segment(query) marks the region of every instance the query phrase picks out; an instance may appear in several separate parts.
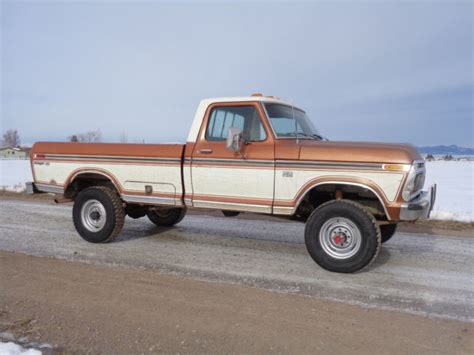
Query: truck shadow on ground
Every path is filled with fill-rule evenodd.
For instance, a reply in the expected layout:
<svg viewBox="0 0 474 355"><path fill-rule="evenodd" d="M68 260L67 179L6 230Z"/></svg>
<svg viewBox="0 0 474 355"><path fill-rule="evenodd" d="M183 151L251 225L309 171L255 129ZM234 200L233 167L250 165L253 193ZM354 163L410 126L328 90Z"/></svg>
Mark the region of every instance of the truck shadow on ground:
<svg viewBox="0 0 474 355"><path fill-rule="evenodd" d="M292 243L279 241L275 239L268 239L252 238L248 236L243 236L236 233L229 233L226 235L218 235L205 231L200 228L185 227L181 228L175 226L170 228L156 227L150 227L146 229L131 231L126 236L122 236L115 242L130 242L142 238L147 238L150 242L163 243L180 243L184 247L189 247L189 245L193 245L201 247L206 247L214 249L220 247L238 248L242 250L278 252L284 254L307 254L306 246L302 243Z"/></svg>
<svg viewBox="0 0 474 355"><path fill-rule="evenodd" d="M141 226L137 228L136 226L132 226L128 225L130 226L125 226L122 232L119 236L114 242L115 243L126 242L143 238L151 238L154 236L158 236L161 238L167 238L168 234L175 228L173 227L164 227L150 226L145 228Z"/></svg>
<svg viewBox="0 0 474 355"><path fill-rule="evenodd" d="M217 249L222 247L237 248L246 254L260 251L276 253L286 257L303 257L311 258L305 246L303 236L293 236L282 241L278 236L255 232L242 234L237 231L228 230L225 234L221 233L212 227L206 228L200 226L184 225L180 225L172 227L158 227L150 223L146 223L130 220L128 222L119 238L115 242L120 243L137 241L145 237L151 248L156 248L161 249L160 244L165 243L171 243L180 245L184 248L188 248L191 244L201 248ZM388 263L391 257L390 250L382 246L377 258L371 266L359 272L364 273L381 267Z"/></svg>

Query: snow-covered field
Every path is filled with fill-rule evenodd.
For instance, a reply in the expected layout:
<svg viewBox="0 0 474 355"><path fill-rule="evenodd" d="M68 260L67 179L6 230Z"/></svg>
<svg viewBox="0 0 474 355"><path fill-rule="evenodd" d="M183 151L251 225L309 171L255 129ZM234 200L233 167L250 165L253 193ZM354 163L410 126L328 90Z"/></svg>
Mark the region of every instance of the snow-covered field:
<svg viewBox="0 0 474 355"><path fill-rule="evenodd" d="M9 191L20 192L25 190L25 182L32 181L31 166L30 168L29 160L4 160L0 159L0 188Z"/></svg>
<svg viewBox="0 0 474 355"><path fill-rule="evenodd" d="M474 161L432 161L427 163L427 177L425 186L429 186L433 183L437 183L438 187L437 200L432 214L432 218L439 219L452 219L462 221L470 222L474 221ZM25 182L32 181L30 166L28 160L0 160L0 188L18 192L24 190Z"/></svg>
<svg viewBox="0 0 474 355"><path fill-rule="evenodd" d="M427 173L425 188L434 183L437 183L437 196L434 208L431 217L436 219L453 220L468 222L474 222L474 161L432 161L426 163Z"/></svg>

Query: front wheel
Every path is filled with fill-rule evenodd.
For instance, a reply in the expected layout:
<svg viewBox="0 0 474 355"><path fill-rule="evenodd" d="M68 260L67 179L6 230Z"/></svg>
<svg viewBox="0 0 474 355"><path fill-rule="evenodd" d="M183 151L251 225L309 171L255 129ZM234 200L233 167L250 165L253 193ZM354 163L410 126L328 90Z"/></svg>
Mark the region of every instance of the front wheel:
<svg viewBox="0 0 474 355"><path fill-rule="evenodd" d="M186 208L174 208L164 209L153 209L148 211L147 215L150 220L151 221L158 226L165 226L169 227L174 225L180 222L184 217L186 213Z"/></svg>
<svg viewBox="0 0 474 355"><path fill-rule="evenodd" d="M335 200L326 203L314 210L308 219L305 230L305 241L307 249L314 261L327 270L344 273L350 273L358 271L368 266L375 260L381 245L381 233L374 217L361 205L355 202L346 200Z"/></svg>
<svg viewBox="0 0 474 355"><path fill-rule="evenodd" d="M117 237L123 227L125 216L125 212L120 198L116 191L106 186L94 186L82 190L76 197L73 208L73 221L76 229L80 236L88 242L97 243L103 243L112 241Z"/></svg>

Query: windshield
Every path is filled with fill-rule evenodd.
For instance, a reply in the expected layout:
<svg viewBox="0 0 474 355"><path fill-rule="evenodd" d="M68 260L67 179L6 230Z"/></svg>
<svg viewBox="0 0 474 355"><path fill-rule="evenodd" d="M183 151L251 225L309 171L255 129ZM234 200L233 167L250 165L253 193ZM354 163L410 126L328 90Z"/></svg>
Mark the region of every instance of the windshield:
<svg viewBox="0 0 474 355"><path fill-rule="evenodd" d="M272 126L275 133L278 138L294 138L307 137L313 139L323 139L323 138L316 129L311 121L304 111L286 105L273 103L264 103L265 107Z"/></svg>

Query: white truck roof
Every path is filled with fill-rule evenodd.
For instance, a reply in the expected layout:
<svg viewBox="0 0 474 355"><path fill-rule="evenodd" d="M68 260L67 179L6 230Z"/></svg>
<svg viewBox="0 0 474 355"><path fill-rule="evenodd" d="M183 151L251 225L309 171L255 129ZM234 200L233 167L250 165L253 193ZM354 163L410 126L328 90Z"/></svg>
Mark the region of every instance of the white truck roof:
<svg viewBox="0 0 474 355"><path fill-rule="evenodd" d="M210 98L201 100L199 105L196 111L195 116L188 135L187 142L193 143L197 141L198 136L202 123L205 113L209 105L216 103L239 102L256 102L267 102L278 103L287 105L292 106L292 104L281 99L273 97L256 95L255 96L235 97Z"/></svg>

